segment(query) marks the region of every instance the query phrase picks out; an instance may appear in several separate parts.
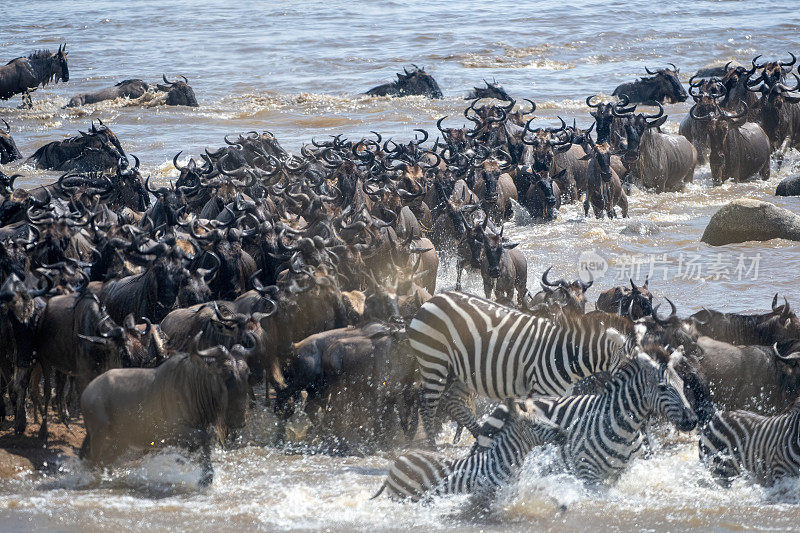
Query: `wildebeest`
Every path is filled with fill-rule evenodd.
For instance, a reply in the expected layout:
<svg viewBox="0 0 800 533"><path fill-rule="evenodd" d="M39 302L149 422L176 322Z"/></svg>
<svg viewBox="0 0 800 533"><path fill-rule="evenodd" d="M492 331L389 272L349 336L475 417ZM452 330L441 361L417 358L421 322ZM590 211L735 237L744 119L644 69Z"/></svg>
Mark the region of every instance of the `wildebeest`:
<svg viewBox="0 0 800 533"><path fill-rule="evenodd" d="M628 169L630 178L626 181L660 192L681 191L686 184L692 181L697 160L697 152L693 145L683 136L662 133L657 129L666 122L663 106L657 102L651 102L659 107L659 113L652 115L638 114L631 118L625 126L627 140L623 161Z"/></svg>
<svg viewBox="0 0 800 533"><path fill-rule="evenodd" d="M796 82L795 87L789 87L781 82L777 82L772 85L763 84L754 91L760 91L762 95L759 103L761 115L759 123L769 138L772 152L776 152L776 158L780 166L786 148L800 149L800 96L793 96L789 94L800 90L800 77L794 74Z"/></svg>
<svg viewBox="0 0 800 533"><path fill-rule="evenodd" d="M800 394L800 348L797 340L778 343L774 346L744 345L735 345L700 335L696 342L700 352L693 364L698 375L708 386L710 393L710 399L718 408L727 410L748 409L764 413L778 413L790 405Z"/></svg>
<svg viewBox="0 0 800 533"><path fill-rule="evenodd" d="M165 85L159 84L155 87L160 91L168 92L166 105L175 106L179 105L193 107L199 107L193 89L189 86L188 81L184 76L180 76L185 80L172 82L168 81L165 75L161 75Z"/></svg>
<svg viewBox="0 0 800 533"><path fill-rule="evenodd" d="M275 410L280 420L284 420L294 411L288 401L291 397L298 401L300 390L307 390L306 411L321 431L321 435L332 437L338 451L347 451L352 446L384 446L396 440L398 427L407 439L412 439L417 425L416 361L404 343L404 333L387 324L376 322L357 328L335 329L311 336L294 345L295 356L286 371L286 388L276 392ZM323 413L316 412L322 407Z"/></svg>
<svg viewBox="0 0 800 533"><path fill-rule="evenodd" d="M145 94L148 90L148 84L140 79L129 79L120 82L112 87L105 88L93 93L86 93L78 95L72 98L66 107L77 107L97 103L102 101L120 98L128 98L133 99L138 98Z"/></svg>
<svg viewBox="0 0 800 533"><path fill-rule="evenodd" d="M521 304L527 290L527 262L523 252L515 249L518 243L510 243L504 242L502 225L499 233L495 233L484 224L482 233L483 253L481 260L481 273L483 280L484 292L487 299L491 298L493 292L500 303L509 304L514 302L514 291L517 291L516 303Z"/></svg>
<svg viewBox="0 0 800 533"><path fill-rule="evenodd" d="M55 296L49 299L38 323L34 343L36 359L42 366L44 381L43 422L38 436L44 441L47 437L47 410L50 398L50 375L53 370L75 377L79 394L92 379L108 369L126 366L140 366L147 361L147 347L143 347L130 320L125 320L126 327L118 326L108 315L105 309L94 294L86 288L67 295ZM15 424L17 431L25 431L24 405L18 403ZM23 402L25 394L20 394Z"/></svg>
<svg viewBox="0 0 800 533"><path fill-rule="evenodd" d="M423 69L414 65L414 69L409 71L405 68L403 74L397 73L397 81L388 83L373 88L363 94L371 96L394 96L396 97L418 95L433 99L442 99L443 95L438 85L432 76Z"/></svg>
<svg viewBox="0 0 800 533"><path fill-rule="evenodd" d="M728 178L738 182L748 181L757 172L764 181L770 177L770 146L769 139L763 129L758 124L747 122L747 108L743 105L743 110L737 113L730 113L718 107L704 116L697 115L695 106L690 111L690 116L699 121L706 122L709 146L709 157L713 184L720 185Z"/></svg>
<svg viewBox="0 0 800 533"><path fill-rule="evenodd" d="M787 302L781 306L777 305L777 293L773 299L770 312L757 314L725 313L714 310L704 309L691 316L699 332L714 339L738 345L756 345L771 346L774 342L800 338L800 321Z"/></svg>
<svg viewBox="0 0 800 533"><path fill-rule="evenodd" d="M193 345L187 352L175 354L155 369L113 369L99 376L88 385L81 396L81 405L84 415L86 435L79 455L96 465L109 465L131 448L142 450L157 448L167 445L176 445L200 451L203 470L199 483L203 487L213 482L213 474L210 453L215 434L224 439L228 429L237 429L245 426L248 368L241 347L234 347L230 352L221 345L200 351Z"/></svg>
<svg viewBox="0 0 800 533"><path fill-rule="evenodd" d="M517 176L529 182L528 188L523 199L523 205L534 219L546 221L555 220L561 204L561 190L555 181L566 173L566 169L562 169L556 176L551 177L549 171L536 172L530 165L517 167ZM525 174L524 179L519 174Z"/></svg>
<svg viewBox="0 0 800 533"><path fill-rule="evenodd" d="M10 127L5 120L0 119L5 125L6 131L0 130L0 164L6 164L22 157L18 149L14 140L10 134Z"/></svg>
<svg viewBox="0 0 800 533"><path fill-rule="evenodd" d="M37 168L63 171L85 172L102 171L112 169L117 169L120 160L127 160L125 152L116 135L99 120L99 128L92 122L91 129L87 132L80 132L80 136L71 138L61 141L53 141L39 148L28 160L35 163Z"/></svg>
<svg viewBox="0 0 800 533"><path fill-rule="evenodd" d="M679 69L670 63L672 69L668 68L658 69L654 72L645 67L646 72L652 76L648 78L642 78L633 82L624 83L620 85L613 91L612 96L627 97L630 103L646 103L650 101L673 103L683 102L689 97L678 78Z"/></svg>
<svg viewBox="0 0 800 533"><path fill-rule="evenodd" d="M7 100L17 94L22 94L23 106L32 107L30 92L41 86L46 86L51 80L56 83L60 80L66 83L69 79L69 72L67 62L66 44L60 46L56 53L52 53L48 50L38 50L27 57L21 57L11 60L5 65L0 67L0 99Z"/></svg>
<svg viewBox="0 0 800 533"><path fill-rule="evenodd" d="M689 94L694 100L693 112L689 113L680 121L678 133L687 138L697 149L699 163L704 163L708 150L708 121L695 118L695 116L705 116L715 111L722 99L726 98L727 92L724 85L717 79L696 81L689 80L690 85Z"/></svg>
<svg viewBox="0 0 800 533"><path fill-rule="evenodd" d="M597 310L609 313L616 313L629 319L634 321L653 314L652 300L653 296L649 290L648 285L648 278L641 286L637 286L631 278L630 281L630 288L623 286L616 287L602 292L598 298L595 306Z"/></svg>
<svg viewBox="0 0 800 533"><path fill-rule="evenodd" d="M584 213L587 217L590 204L596 218L601 218L606 213L610 219L616 217L614 206L620 206L623 218L628 218L628 205L627 196L622 188L621 181L617 173L611 166L612 149L609 143L603 143L595 144L587 134L588 145L587 147L588 153L582 158L589 161L586 190L584 202Z"/></svg>
<svg viewBox="0 0 800 533"><path fill-rule="evenodd" d="M586 305L586 291L593 285L594 281L584 282L580 279L569 282L562 278L555 281L549 281L548 275L553 266L549 266L543 273L541 279L542 291L536 293L525 303L525 307L535 314L544 314L551 317L554 311L565 311L571 314L584 314Z"/></svg>

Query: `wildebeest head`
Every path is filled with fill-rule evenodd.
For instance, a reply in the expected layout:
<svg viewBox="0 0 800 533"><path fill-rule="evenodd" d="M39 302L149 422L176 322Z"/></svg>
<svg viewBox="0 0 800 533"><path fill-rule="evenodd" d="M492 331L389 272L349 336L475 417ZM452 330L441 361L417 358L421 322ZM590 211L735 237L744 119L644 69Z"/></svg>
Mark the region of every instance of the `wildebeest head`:
<svg viewBox="0 0 800 533"><path fill-rule="evenodd" d="M636 161L640 155L641 141L646 131L650 128L657 128L663 125L669 116L664 115L664 110L662 105L657 102L650 102L647 104L659 107L659 112L653 115L647 115L640 113L631 117L625 125L627 141L624 147L624 161L629 162Z"/></svg>
<svg viewBox="0 0 800 533"><path fill-rule="evenodd" d="M483 250L488 266L488 273L490 277L496 279L500 277L501 273L501 260L504 250L515 248L520 243L509 243L503 242L503 232L504 228L501 226L500 232L496 233L491 231L484 231L483 236Z"/></svg>
<svg viewBox="0 0 800 533"><path fill-rule="evenodd" d="M775 61L769 61L756 66L755 61L759 56L753 60L754 66L762 71L760 79L767 85L773 85L783 80L792 70L793 65L796 63L796 56L790 52L791 60L787 62Z"/></svg>
<svg viewBox="0 0 800 533"><path fill-rule="evenodd" d="M388 322L392 322L401 325L405 324L399 309L397 291L395 286L388 287L379 285L367 275L369 290L364 303L363 319L368 320L372 320Z"/></svg>
<svg viewBox="0 0 800 533"><path fill-rule="evenodd" d="M611 147L608 142L600 143L596 144L588 137L589 152L581 159L592 160L596 163L599 174L603 182L610 182L612 177L611 159L612 151Z"/></svg>
<svg viewBox="0 0 800 533"><path fill-rule="evenodd" d="M144 181L139 170L140 161L134 154L135 166L130 167L129 162L126 158L120 160L115 178L113 180L116 193L116 200L112 202L112 206L117 207L126 207L141 212L145 211L151 203L149 195L146 189Z"/></svg>
<svg viewBox="0 0 800 533"><path fill-rule="evenodd" d="M185 81L178 81L172 82L168 81L165 75L161 75L165 85L157 84L158 91L168 92L166 105L174 106L183 105L181 106L199 107L193 89L189 86L187 78L180 76Z"/></svg>
<svg viewBox="0 0 800 533"><path fill-rule="evenodd" d="M511 98L503 87L495 80L491 83L490 83L484 79L485 87L474 87L473 91L467 96L468 101L478 98L492 98L505 101L510 101Z"/></svg>
<svg viewBox="0 0 800 533"><path fill-rule="evenodd" d="M648 287L649 280L647 277L642 286L638 286L630 279L631 289L624 292L619 305L619 314L635 320L652 314L653 310L652 305L653 296Z"/></svg>
<svg viewBox="0 0 800 533"><path fill-rule="evenodd" d="M782 82L778 82L772 85L763 83L758 87L754 89L748 88L752 92L760 91L762 96L759 102L761 111L761 119L760 123L770 139L772 143L776 142L776 135L781 119L782 110L786 104L795 104L800 102L800 97L790 95L789 93L793 93L800 90L800 77L796 74L792 74L796 82L794 87L789 87Z"/></svg>
<svg viewBox="0 0 800 533"><path fill-rule="evenodd" d="M69 81L69 69L68 71L66 44L61 45L56 53L51 53L47 50L38 51L27 58L34 64L34 70L38 70L37 74L40 82L45 84L49 81L53 80L57 83L59 80L65 82Z"/></svg>
<svg viewBox="0 0 800 533"><path fill-rule="evenodd" d="M224 438L228 429L238 429L244 427L246 414L248 385L248 366L246 360L249 349L239 345L235 346L229 351L223 346L217 346L201 350L197 350L196 342L189 350L190 356L201 358L209 370L221 379L225 389L224 398L213 398L220 403L225 412L218 413L222 419L217 421L218 430L222 430ZM250 339L250 343L254 343L254 339Z"/></svg>
<svg viewBox="0 0 800 533"><path fill-rule="evenodd" d="M669 103L677 103L687 101L688 95L678 78L679 69L670 63L671 68L658 69L654 72L645 67L646 72L652 76L649 78L643 78L642 81L649 85L652 89L652 94L663 95L663 98Z"/></svg>
<svg viewBox="0 0 800 533"><path fill-rule="evenodd" d="M533 303L543 303L551 307L555 304L559 308L581 314L585 312L586 301L586 292L593 284L593 279L585 283L580 279L569 282L562 278L553 282L548 279L548 275L553 266L549 266L544 272L541 279L541 285L543 289L543 297L535 298Z"/></svg>
<svg viewBox="0 0 800 533"><path fill-rule="evenodd" d="M0 128L0 164L6 164L22 157L13 139L10 134L10 127L5 120L0 119L5 126L5 132Z"/></svg>
<svg viewBox="0 0 800 533"><path fill-rule="evenodd" d="M415 65L410 72L404 68L404 74L397 73L398 82L396 82L398 89L401 94L412 95L424 95L430 98L439 99L444 97L437 83L431 75L425 72L424 68L420 68Z"/></svg>

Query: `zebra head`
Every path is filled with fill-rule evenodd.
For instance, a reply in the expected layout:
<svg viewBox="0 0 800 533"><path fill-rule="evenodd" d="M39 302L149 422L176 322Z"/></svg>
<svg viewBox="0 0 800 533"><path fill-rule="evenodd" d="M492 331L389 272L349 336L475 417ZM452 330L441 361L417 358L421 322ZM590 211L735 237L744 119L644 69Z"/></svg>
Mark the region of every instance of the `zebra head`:
<svg viewBox="0 0 800 533"><path fill-rule="evenodd" d="M644 398L649 407L657 414L669 420L680 431L691 431L697 424L697 417L692 407L684 394L684 383L674 367L683 359L682 347L671 354L667 363L659 363L643 352L638 353L639 364L646 374Z"/></svg>

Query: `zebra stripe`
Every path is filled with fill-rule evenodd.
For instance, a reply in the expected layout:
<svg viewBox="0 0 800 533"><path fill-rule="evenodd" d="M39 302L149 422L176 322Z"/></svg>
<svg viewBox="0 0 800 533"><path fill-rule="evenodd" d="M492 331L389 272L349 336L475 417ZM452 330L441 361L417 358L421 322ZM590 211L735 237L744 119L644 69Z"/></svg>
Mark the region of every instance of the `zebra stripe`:
<svg viewBox="0 0 800 533"><path fill-rule="evenodd" d="M644 441L643 426L653 412L670 419L680 430L693 430L697 420L683 392L683 382L673 368L679 356L673 355L669 364L658 364L642 352L619 368L603 394L570 396L562 398L547 398L529 399L524 402L526 415L546 419L566 431L566 443L560 448L560 460L563 466L589 485L615 481L633 459L638 456Z"/></svg>
<svg viewBox="0 0 800 533"><path fill-rule="evenodd" d="M597 372L614 370L624 355L632 350L634 341L607 327L599 317L565 318L557 323L521 312L472 295L455 292L446 292L435 296L422 306L408 328L410 345L415 352L423 380L422 418L429 439L433 439L433 413L450 377L462 382L468 390L496 400L525 397L532 394L547 395L562 395L569 392L576 382Z"/></svg>
<svg viewBox="0 0 800 533"><path fill-rule="evenodd" d="M491 490L507 483L516 476L527 455L534 446L558 441L563 435L560 429L546 420L538 420L532 417L520 419L515 408L501 403L482 426L483 433L466 457L456 460L449 460L427 451L412 451L397 458L382 486L373 498L379 496L385 488L393 499L409 498L413 501L443 494L461 494Z"/></svg>
<svg viewBox="0 0 800 533"><path fill-rule="evenodd" d="M711 470L713 475L721 484L726 485L735 477L745 473L749 474L757 483L768 486L785 477L795 477L800 475L800 400L786 412L780 415L768 417L745 411L732 411L716 413L701 431L699 444L700 458Z"/></svg>

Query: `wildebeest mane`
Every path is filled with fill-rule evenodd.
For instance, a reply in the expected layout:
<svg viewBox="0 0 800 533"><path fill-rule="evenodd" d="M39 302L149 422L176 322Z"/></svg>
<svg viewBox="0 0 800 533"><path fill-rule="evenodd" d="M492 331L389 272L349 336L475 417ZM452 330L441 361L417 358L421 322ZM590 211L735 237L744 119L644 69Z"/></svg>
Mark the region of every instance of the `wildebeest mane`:
<svg viewBox="0 0 800 533"><path fill-rule="evenodd" d="M164 398L165 404L171 404L182 411L182 415L198 427L214 426L220 435L224 436L226 430L224 414L227 408L227 392L221 371L205 362L198 354L180 353L173 356L160 366L155 385L157 390L168 396ZM176 391L180 397L177 403L173 395Z"/></svg>

